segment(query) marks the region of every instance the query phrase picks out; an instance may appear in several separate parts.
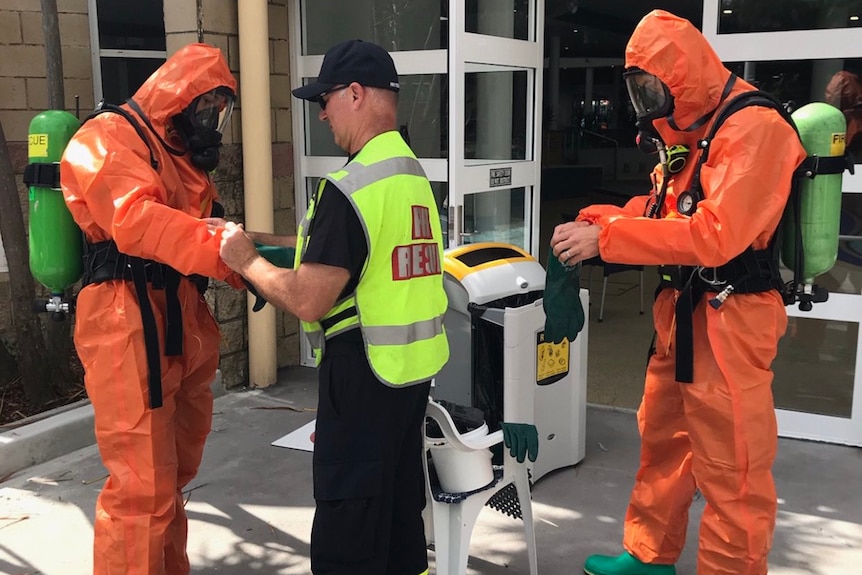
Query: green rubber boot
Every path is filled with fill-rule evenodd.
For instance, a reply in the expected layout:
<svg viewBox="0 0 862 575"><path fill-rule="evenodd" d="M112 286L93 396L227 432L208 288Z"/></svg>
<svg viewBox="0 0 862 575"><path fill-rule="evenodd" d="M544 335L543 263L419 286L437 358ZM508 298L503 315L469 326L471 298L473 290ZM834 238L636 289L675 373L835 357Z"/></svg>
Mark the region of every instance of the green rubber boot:
<svg viewBox="0 0 862 575"><path fill-rule="evenodd" d="M588 575L675 575L676 573L674 565L647 564L642 562L626 551L620 555L616 556L593 555L587 558L584 567L584 572Z"/></svg>

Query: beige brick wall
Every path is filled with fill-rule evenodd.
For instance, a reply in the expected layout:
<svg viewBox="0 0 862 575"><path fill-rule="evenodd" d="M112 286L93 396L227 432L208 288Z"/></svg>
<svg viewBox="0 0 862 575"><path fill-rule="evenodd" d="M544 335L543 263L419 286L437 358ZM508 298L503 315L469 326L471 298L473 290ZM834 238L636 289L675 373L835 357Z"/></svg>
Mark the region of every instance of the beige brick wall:
<svg viewBox="0 0 862 575"><path fill-rule="evenodd" d="M34 0L4 0L0 9L0 104L0 117L7 140L15 145L25 142L30 118L47 107L46 63L40 3ZM76 110L76 96L78 96L81 110L90 110L93 106L92 68L90 54L89 29L86 0L59 0L58 5L58 16L63 60L65 108L73 114Z"/></svg>
<svg viewBox="0 0 862 575"><path fill-rule="evenodd" d="M29 122L35 114L47 107L46 67L39 4L36 0L3 0L0 4L0 118L12 152L19 179L26 160L26 139ZM287 0L269 0L269 24L274 182L275 232L294 234L296 214L293 187L293 157L290 110L291 103L289 65ZM239 81L238 3L234 0L164 0L164 8L167 51L169 55L188 43L202 41L219 47L225 54L231 69ZM58 0L58 7L65 80L64 85L67 110L75 112L75 95L80 96L80 110L90 110L94 106L87 9L87 0ZM222 328L221 367L226 388L236 387L248 384L247 317L245 294L220 282L206 295ZM244 195L242 175L241 122L241 92L230 127L225 134L222 162L213 176L229 218L242 222L244 215ZM299 364L299 324L295 317L278 311L276 334L278 367ZM8 317L9 301L6 274L0 272L0 319ZM0 331L11 326L0 325Z"/></svg>

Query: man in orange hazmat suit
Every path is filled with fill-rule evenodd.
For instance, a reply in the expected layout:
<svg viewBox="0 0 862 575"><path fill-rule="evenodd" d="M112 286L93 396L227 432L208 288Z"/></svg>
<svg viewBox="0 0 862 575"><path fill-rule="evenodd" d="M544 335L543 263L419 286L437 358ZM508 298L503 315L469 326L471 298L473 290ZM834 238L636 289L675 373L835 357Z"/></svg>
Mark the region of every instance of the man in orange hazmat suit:
<svg viewBox="0 0 862 575"><path fill-rule="evenodd" d="M219 328L202 294L210 277L225 280L240 288L242 281L219 258L221 232L208 227L206 218L212 216L217 192L207 172L217 165L222 132L233 105L237 85L219 49L194 43L173 54L122 107L110 107L85 122L67 146L60 166L63 196L86 241L84 286L78 297L74 341L85 372L85 386L94 409L96 440L109 476L99 496L94 521L94 574L183 575L191 571L186 551L187 523L181 491L197 473L211 423L213 399L210 388L219 360Z"/></svg>
<svg viewBox="0 0 862 575"><path fill-rule="evenodd" d="M728 117L709 144L709 155L700 172L702 199L695 203L687 196L702 148L698 146L723 106L738 94L755 88L729 72L698 30L685 20L658 9L643 17L626 46L626 83L637 114L641 143L652 142L661 151L677 144L693 151L685 166L656 168L653 194L634 198L623 207L596 205L582 209L576 221L557 226L551 241L553 252L566 265L598 255L613 263L660 265L662 281L653 309L656 337L647 370L638 421L642 441L640 463L624 524L624 554L614 557L592 555L583 568L589 575L672 575L685 541L689 507L697 488L707 500L699 529L698 575L765 575L776 515L777 501L771 470L777 447L777 429L773 406L771 365L787 323L775 256L769 259L764 277L737 277L740 254L754 253L762 264L790 193L793 171L807 155L793 129L774 108L747 106ZM715 297L729 285L736 288L722 301ZM693 353L682 359L685 338ZM687 310L679 303L696 293Z"/></svg>

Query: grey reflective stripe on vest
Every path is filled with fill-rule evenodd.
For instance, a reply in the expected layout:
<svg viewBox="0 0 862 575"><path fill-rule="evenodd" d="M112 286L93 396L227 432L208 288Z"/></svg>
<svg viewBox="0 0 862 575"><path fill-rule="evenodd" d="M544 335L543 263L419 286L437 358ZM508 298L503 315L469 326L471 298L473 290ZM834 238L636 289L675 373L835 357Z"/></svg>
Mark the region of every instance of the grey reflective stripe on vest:
<svg viewBox="0 0 862 575"><path fill-rule="evenodd" d="M373 345L403 345L433 338L443 333L443 314L438 317L402 326L361 326L368 344Z"/></svg>
<svg viewBox="0 0 862 575"><path fill-rule="evenodd" d="M299 225L299 229L300 229L303 237L302 250L301 256L304 256L307 250L308 246L307 237L308 239L308 232L310 225L309 212L307 210L301 221ZM316 211L316 205L315 208Z"/></svg>
<svg viewBox="0 0 862 575"><path fill-rule="evenodd" d="M408 157L397 157L384 160L367 166L358 163L350 163L345 168L349 173L338 180L333 182L346 194L351 194L369 185L391 176L398 175L412 175L422 177L427 177L418 160Z"/></svg>
<svg viewBox="0 0 862 575"><path fill-rule="evenodd" d="M317 329L313 331L306 331L305 333L308 340L310 344L313 349L322 349L325 341L324 333L322 329Z"/></svg>

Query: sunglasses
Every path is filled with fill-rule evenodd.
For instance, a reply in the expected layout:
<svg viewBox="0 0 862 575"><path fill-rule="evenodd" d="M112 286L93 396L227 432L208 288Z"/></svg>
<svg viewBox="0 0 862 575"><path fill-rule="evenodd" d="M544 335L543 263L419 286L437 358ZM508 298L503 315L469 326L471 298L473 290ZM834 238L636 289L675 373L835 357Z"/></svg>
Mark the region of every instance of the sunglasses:
<svg viewBox="0 0 862 575"><path fill-rule="evenodd" d="M317 99L317 103L320 105L321 111L326 109L327 102L324 98L326 96L345 89L349 87L349 85L343 85L341 86L336 86L325 91L320 94Z"/></svg>

